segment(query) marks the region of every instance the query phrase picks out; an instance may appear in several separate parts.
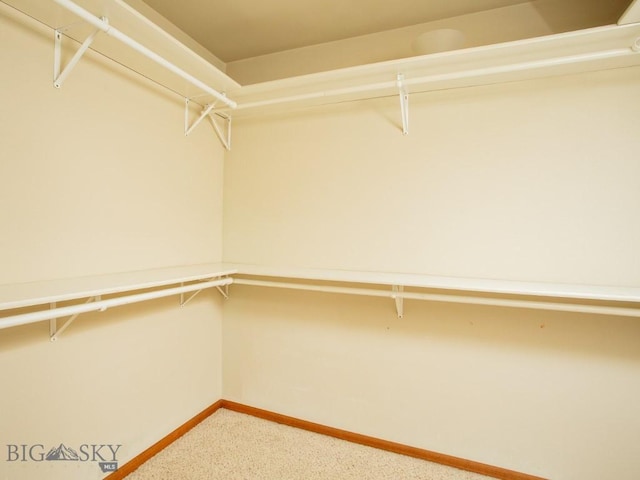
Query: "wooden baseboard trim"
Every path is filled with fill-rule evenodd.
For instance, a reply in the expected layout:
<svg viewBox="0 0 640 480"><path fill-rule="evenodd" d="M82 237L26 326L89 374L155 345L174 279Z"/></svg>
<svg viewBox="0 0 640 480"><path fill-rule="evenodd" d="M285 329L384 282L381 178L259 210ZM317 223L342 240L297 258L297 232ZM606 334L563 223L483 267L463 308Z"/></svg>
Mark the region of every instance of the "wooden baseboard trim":
<svg viewBox="0 0 640 480"><path fill-rule="evenodd" d="M147 461L179 438L221 408L224 402L222 399L215 403L198 414L181 426L176 429L122 466L116 471L107 476L102 480L121 480L134 471Z"/></svg>
<svg viewBox="0 0 640 480"><path fill-rule="evenodd" d="M282 424L333 437L351 442L413 457L432 462L480 474L503 480L545 480L544 478L489 465L448 455L443 454L363 435L299 419L226 400L222 400L222 408L249 415Z"/></svg>
<svg viewBox="0 0 640 480"><path fill-rule="evenodd" d="M405 445L347 431L307 421L227 400L222 399L207 408L181 426L103 479L104 480L122 480L155 455L221 408L249 415L282 424L363 445L409 456L503 480L545 480L544 478L510 470L431 451Z"/></svg>

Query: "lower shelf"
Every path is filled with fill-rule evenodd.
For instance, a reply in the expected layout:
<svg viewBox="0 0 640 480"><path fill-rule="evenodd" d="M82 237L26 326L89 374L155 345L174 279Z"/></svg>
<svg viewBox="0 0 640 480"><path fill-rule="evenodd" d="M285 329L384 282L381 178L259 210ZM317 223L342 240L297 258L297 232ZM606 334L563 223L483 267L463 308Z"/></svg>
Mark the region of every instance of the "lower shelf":
<svg viewBox="0 0 640 480"><path fill-rule="evenodd" d="M227 287L233 280L228 277L236 271L220 264L205 264L188 266L67 279L0 286L0 311L21 309L26 307L39 306L37 311L25 313L13 313L0 319L0 329L50 320L50 338L55 341L58 337L80 314L95 311L104 311L109 308L175 295L181 295L181 305L185 304L202 289ZM85 302L59 308L56 303L83 299ZM57 319L68 316L70 318L58 329ZM102 299L102 295L126 294L107 299ZM184 300L184 293L195 292L188 299ZM226 296L226 291L221 292Z"/></svg>
<svg viewBox="0 0 640 480"><path fill-rule="evenodd" d="M625 316L640 317L640 287L625 287L559 284L448 277L413 274L333 270L302 268L284 268L242 264L232 264L237 273L234 277L234 284L244 285L383 297L395 300L398 317L403 316L403 300L408 299L495 306Z"/></svg>

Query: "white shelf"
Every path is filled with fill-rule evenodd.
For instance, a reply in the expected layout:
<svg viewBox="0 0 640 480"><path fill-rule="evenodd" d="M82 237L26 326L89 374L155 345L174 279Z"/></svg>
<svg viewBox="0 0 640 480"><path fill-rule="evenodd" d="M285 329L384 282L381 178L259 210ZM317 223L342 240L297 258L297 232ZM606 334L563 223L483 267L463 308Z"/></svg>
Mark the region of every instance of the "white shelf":
<svg viewBox="0 0 640 480"><path fill-rule="evenodd" d="M106 17L110 25L171 63L219 92L228 92L238 90L241 86L216 67L133 8L121 0L78 0L74 2L97 17ZM141 54L125 46L118 41L104 34L98 34L90 48L110 59L125 66L186 98L194 98L195 102L202 104L213 103L214 98L195 86ZM94 29L74 14L50 0L1 0L2 2L35 19L54 30L63 27L71 27L65 30L64 35L81 43Z"/></svg>
<svg viewBox="0 0 640 480"><path fill-rule="evenodd" d="M394 300L398 316L403 317L403 299L413 299L455 303L640 317L640 287L625 287L561 284L436 276L418 274L279 267L243 264L214 263L149 270L16 284L0 285L0 311L7 311L8 315L0 316L0 329L49 320L51 340L55 340L75 319L79 314L179 294L183 306L202 289L216 287L226 298L228 293L220 288L233 284L384 297ZM9 311L27 307L40 307L34 312L22 313ZM84 299L86 302L60 307L56 303ZM63 317L70 317L59 329L56 320ZM104 300L101 296L110 294L126 294ZM389 288L361 288L363 284ZM184 299L184 293L192 293L188 299ZM405 286L414 290L405 291Z"/></svg>
<svg viewBox="0 0 640 480"><path fill-rule="evenodd" d="M279 109L394 95L399 95L396 80L398 74L404 75L407 93L412 93L508 82L591 71L640 65L640 54L632 49L640 50L640 23L613 25L527 39L377 63L244 86L232 95L239 105L233 116L248 113L269 113Z"/></svg>
<svg viewBox="0 0 640 480"><path fill-rule="evenodd" d="M370 64L250 85L242 86L122 0L73 0L81 7L97 17L108 17L109 24L215 90L224 93L239 105L233 111L233 117L255 114L274 113L286 109L400 94L396 80L400 73L404 78L404 90L409 94L413 93L508 82L640 65L640 22L600 27L559 34ZM215 99L175 74L106 35L98 34L91 48L149 78L177 93L202 105L213 103ZM64 34L82 43L92 30L74 14L50 0L0 0L54 29L72 25ZM636 6L625 18L628 23L635 19ZM230 112L229 107L220 107L217 111Z"/></svg>
<svg viewBox="0 0 640 480"><path fill-rule="evenodd" d="M418 274L354 271L305 268L285 268L244 264L232 264L238 275L243 275L289 279L322 281L410 287L461 292L472 292L505 295L548 297L576 300L590 300L620 302L640 302L640 287L621 287L590 285L558 284L542 282L530 282L424 275Z"/></svg>
<svg viewBox="0 0 640 480"><path fill-rule="evenodd" d="M450 303L504 307L618 316L640 317L640 288L590 285L578 285L468 278L447 277L416 274L275 267L243 264L233 264L238 273L233 280L233 284L259 287L276 288L388 298L394 301L398 318L404 317L404 299ZM363 288L361 284L379 286L376 288ZM390 287L383 290L380 286Z"/></svg>
<svg viewBox="0 0 640 480"><path fill-rule="evenodd" d="M168 286L188 282L210 279L235 274L236 270L228 265L218 263L128 272L105 275L82 277L16 284L0 285L0 310L6 310L86 298L117 293L123 293L137 290Z"/></svg>

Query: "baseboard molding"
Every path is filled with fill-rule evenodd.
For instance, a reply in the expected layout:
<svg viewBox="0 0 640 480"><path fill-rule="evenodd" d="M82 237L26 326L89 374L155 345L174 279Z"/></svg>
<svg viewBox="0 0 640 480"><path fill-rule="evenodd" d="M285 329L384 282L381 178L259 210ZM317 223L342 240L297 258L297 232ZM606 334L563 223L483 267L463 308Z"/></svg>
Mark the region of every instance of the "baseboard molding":
<svg viewBox="0 0 640 480"><path fill-rule="evenodd" d="M363 435L287 416L226 400L222 400L222 408L250 415L274 422L333 437L355 443L409 456L503 480L545 480L544 478L489 465L448 455L443 454Z"/></svg>
<svg viewBox="0 0 640 480"><path fill-rule="evenodd" d="M436 463L484 475L501 480L545 480L544 478L443 454L380 439L343 430L315 423L226 400L220 400L203 411L137 456L122 466L115 472L107 476L104 480L122 480L148 460L221 408L253 416L259 418L359 444L409 456Z"/></svg>
<svg viewBox="0 0 640 480"><path fill-rule="evenodd" d="M102 480L121 480L137 469L143 464L204 420L221 408L224 402L223 400L219 400L170 433L166 436L122 466L116 471L107 476Z"/></svg>

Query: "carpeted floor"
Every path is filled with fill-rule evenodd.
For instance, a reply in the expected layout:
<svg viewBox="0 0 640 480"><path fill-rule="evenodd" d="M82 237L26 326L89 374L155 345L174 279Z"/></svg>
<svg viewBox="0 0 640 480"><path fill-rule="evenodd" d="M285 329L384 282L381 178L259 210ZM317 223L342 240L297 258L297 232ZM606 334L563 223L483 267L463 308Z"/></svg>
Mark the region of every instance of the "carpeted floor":
<svg viewBox="0 0 640 480"><path fill-rule="evenodd" d="M405 479L438 480L486 480L488 477L352 443L286 426L227 410L222 408L128 476L125 480L254 480L308 480L319 479L352 480Z"/></svg>

